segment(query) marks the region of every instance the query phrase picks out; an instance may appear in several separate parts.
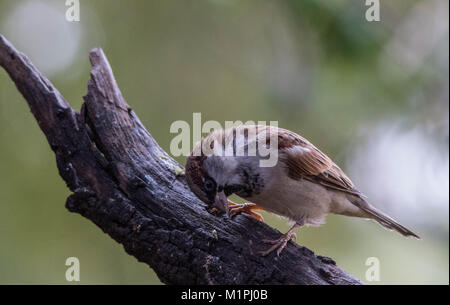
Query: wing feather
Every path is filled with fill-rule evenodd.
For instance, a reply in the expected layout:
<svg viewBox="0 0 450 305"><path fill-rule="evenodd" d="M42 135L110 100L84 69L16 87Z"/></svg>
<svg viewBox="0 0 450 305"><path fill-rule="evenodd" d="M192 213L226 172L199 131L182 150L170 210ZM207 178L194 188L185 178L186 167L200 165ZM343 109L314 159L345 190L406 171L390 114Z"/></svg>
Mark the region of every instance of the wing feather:
<svg viewBox="0 0 450 305"><path fill-rule="evenodd" d="M287 166L289 176L294 179L306 179L324 186L354 195L361 196L362 194L357 190L352 182L338 166L328 157L308 141L299 135L287 130L279 128L278 133L279 148L285 157L281 159Z"/></svg>

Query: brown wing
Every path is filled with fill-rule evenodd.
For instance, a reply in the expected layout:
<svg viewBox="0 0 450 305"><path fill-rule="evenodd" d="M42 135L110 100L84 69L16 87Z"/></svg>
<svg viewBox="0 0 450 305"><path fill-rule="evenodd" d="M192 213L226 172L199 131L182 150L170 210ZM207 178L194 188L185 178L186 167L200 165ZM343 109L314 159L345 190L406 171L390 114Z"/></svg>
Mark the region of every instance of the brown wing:
<svg viewBox="0 0 450 305"><path fill-rule="evenodd" d="M357 190L352 182L338 166L328 157L304 138L290 131L282 129L278 129L278 140L279 150L285 155L280 158L287 166L289 176L294 179L306 179L318 183L327 187L355 195L361 196L361 193Z"/></svg>

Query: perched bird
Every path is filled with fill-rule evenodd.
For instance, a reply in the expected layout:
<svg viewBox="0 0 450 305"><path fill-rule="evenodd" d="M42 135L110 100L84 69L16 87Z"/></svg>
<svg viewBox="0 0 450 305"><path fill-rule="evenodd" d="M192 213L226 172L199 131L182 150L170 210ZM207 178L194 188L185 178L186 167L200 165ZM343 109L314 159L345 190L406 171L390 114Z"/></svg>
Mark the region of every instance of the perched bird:
<svg viewBox="0 0 450 305"><path fill-rule="evenodd" d="M294 222L291 229L276 240L264 240L272 245L261 255L266 255L276 250L278 256L290 239L295 236L296 229L304 225L321 225L328 213L373 219L389 230L395 230L405 236L420 237L368 203L344 172L328 157L303 137L288 130L270 126L255 125L249 126L243 125L235 128L214 131L197 143L187 160L186 167L186 176L189 187L197 197L210 206L227 214L247 213L261 220L263 219L255 210L262 209L285 217ZM277 163L273 166L261 166L261 161L267 157L257 153L252 155L248 153L250 147L266 148L275 143L272 152L277 154ZM244 204L233 203L226 198L232 194L235 194L251 202Z"/></svg>

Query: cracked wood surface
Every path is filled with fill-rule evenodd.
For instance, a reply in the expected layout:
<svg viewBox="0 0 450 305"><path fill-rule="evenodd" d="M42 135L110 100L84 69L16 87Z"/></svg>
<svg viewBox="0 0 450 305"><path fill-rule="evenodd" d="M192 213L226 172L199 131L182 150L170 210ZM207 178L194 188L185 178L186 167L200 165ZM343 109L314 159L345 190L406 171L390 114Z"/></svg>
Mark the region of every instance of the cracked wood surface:
<svg viewBox="0 0 450 305"><path fill-rule="evenodd" d="M268 247L260 240L279 238L280 232L246 215L237 215L231 219L212 215L207 212L205 205L192 194L178 170L181 166L159 146L124 99L116 83L110 66L101 48L93 49L89 55L92 67L87 93L80 113L76 112L52 84L37 69L25 55L16 50L12 44L0 35L0 65L5 69L24 97L55 154L59 173L73 193L67 199L66 206L70 211L78 213L89 219L125 248L126 252L154 269L161 281L168 284L362 284L359 280L341 270L332 259L315 255L311 250L290 242L279 258L274 253L266 257L259 256L258 252Z"/></svg>

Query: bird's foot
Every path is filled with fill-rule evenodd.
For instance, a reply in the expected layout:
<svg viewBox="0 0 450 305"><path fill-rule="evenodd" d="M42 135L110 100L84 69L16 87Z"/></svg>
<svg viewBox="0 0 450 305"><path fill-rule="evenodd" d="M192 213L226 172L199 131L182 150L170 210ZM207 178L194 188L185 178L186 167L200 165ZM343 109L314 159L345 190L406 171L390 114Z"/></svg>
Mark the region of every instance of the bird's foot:
<svg viewBox="0 0 450 305"><path fill-rule="evenodd" d="M268 243L274 245L265 251L261 251L260 254L262 256L266 256L276 250L277 256L279 256L281 252L286 246L289 241L289 240L293 239L295 240L296 239L296 235L295 231L291 230L286 233L282 235L279 239L273 240L263 240L264 243Z"/></svg>
<svg viewBox="0 0 450 305"><path fill-rule="evenodd" d="M230 213L231 216L240 213L245 213L259 220L260 221L264 221L264 219L262 215L256 212L253 211L256 210L262 210L262 208L257 205L253 203L247 203L241 204L235 203L231 201L228 201L228 205Z"/></svg>

